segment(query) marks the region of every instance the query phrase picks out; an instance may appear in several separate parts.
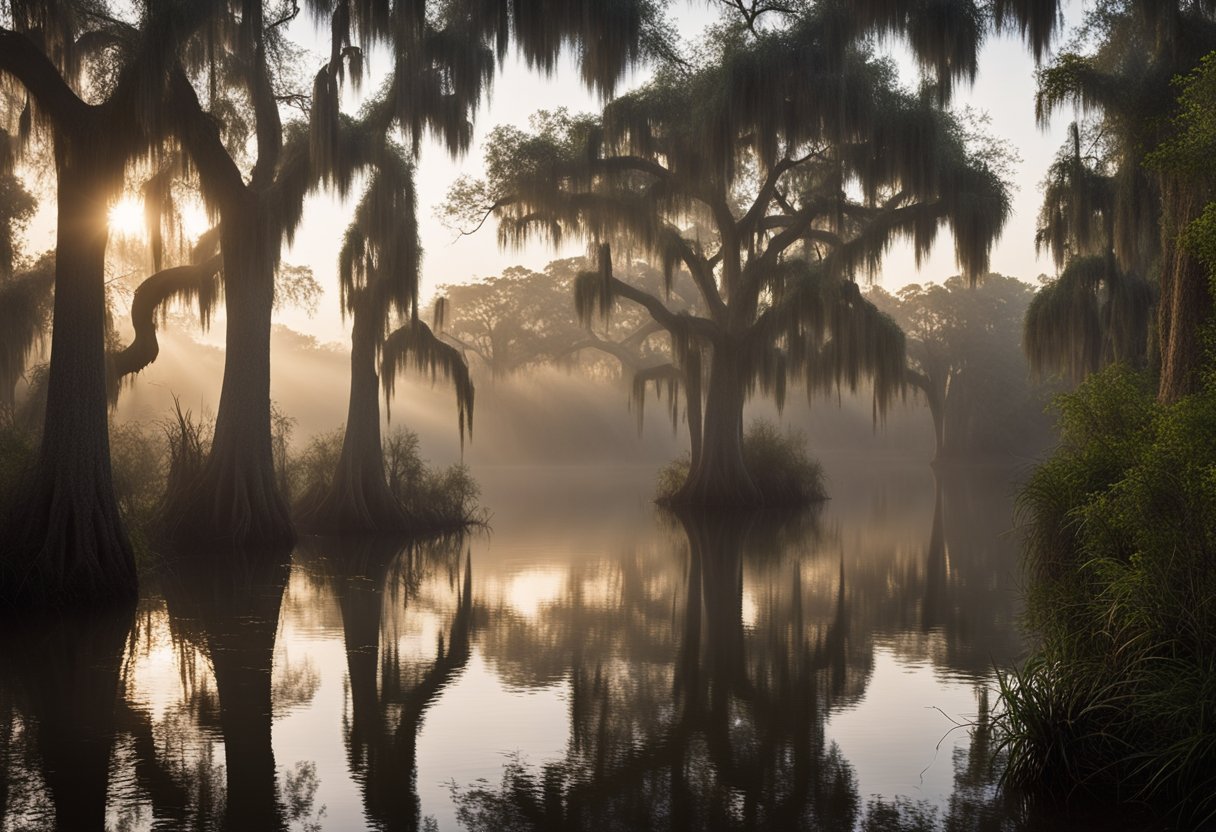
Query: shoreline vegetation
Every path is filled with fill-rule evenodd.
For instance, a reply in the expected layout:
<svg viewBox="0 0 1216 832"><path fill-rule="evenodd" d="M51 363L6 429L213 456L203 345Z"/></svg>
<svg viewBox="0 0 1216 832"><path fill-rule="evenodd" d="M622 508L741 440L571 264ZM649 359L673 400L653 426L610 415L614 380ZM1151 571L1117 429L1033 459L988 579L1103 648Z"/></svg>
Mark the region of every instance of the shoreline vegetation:
<svg viewBox="0 0 1216 832"><path fill-rule="evenodd" d="M179 548L164 536L164 508L174 492L196 474L205 460L214 430L214 420L207 416L198 417L178 407L170 417L153 424L137 422L112 422L110 428L111 459L115 493L121 517L131 539L137 566L142 573L158 561L162 552ZM421 457L418 435L401 427L386 434L383 452L387 484L407 523L381 533L426 537L465 529L486 523L487 511L477 503L481 491L466 465L433 466ZM297 449L290 444L294 421L275 410L275 471L282 492L293 502L302 533L335 533L308 523L308 505L329 486L342 445L343 427L317 435ZM9 410L0 416L0 506L12 506L37 457L37 433ZM345 536L358 536L357 532L344 531Z"/></svg>
<svg viewBox="0 0 1216 832"><path fill-rule="evenodd" d="M1216 819L1216 672L1211 639L1216 623L1216 382L1210 370L1200 390L1171 404L1159 404L1152 375L1114 364L1059 399L1061 442L1058 453L1038 468L1020 495L1019 513L1025 536L1024 562L1028 577L1026 624L1041 641L1025 663L1000 674L999 748L1008 756L1002 784L1028 796L1049 800L1133 801L1153 808L1187 828L1200 828Z"/></svg>

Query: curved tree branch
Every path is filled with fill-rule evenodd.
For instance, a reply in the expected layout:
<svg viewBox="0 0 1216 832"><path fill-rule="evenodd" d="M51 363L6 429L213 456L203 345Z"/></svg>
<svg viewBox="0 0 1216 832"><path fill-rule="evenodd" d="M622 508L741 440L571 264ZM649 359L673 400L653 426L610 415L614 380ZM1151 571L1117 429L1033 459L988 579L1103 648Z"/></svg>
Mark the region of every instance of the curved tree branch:
<svg viewBox="0 0 1216 832"><path fill-rule="evenodd" d="M156 312L171 299L214 296L218 289L218 276L222 268L222 254L216 253L201 263L164 269L143 281L135 292L132 304L131 315L136 337L124 349L112 355L111 372L111 388L114 392L126 376L139 372L155 361L159 353L157 334Z"/></svg>

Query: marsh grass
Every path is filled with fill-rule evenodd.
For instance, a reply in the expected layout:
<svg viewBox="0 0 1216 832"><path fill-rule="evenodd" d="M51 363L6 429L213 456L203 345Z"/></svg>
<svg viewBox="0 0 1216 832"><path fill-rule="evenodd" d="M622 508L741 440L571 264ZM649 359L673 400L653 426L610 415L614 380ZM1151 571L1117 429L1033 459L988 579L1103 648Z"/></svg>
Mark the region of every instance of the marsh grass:
<svg viewBox="0 0 1216 832"><path fill-rule="evenodd" d="M438 531L485 523L485 512L479 506L480 489L466 465L455 464L444 467L433 466L421 457L419 437L411 431L398 427L385 435L382 444L386 477L391 492L401 505L405 515L419 531ZM289 460L287 477L292 495L300 497L301 504L308 504L310 495L323 493L337 468L342 449L344 428L317 435L297 454Z"/></svg>
<svg viewBox="0 0 1216 832"><path fill-rule="evenodd" d="M1150 378L1116 365L1091 378L1060 402L1061 447L1054 457L1037 470L1021 495L1019 510L1024 530L1028 576L1027 621L1042 640L1037 653L1023 665L1000 674L1000 747L1009 755L1003 783L1027 794L1071 799L1077 796L1145 803L1187 828L1216 822L1216 535L1216 386L1207 383L1202 391L1167 407L1156 403Z"/></svg>
<svg viewBox="0 0 1216 832"><path fill-rule="evenodd" d="M805 435L798 431L783 433L771 422L759 418L751 423L743 439L743 456L748 472L761 495L766 508L793 508L807 506L827 499L824 474L820 463L808 455ZM690 467L689 454L685 454L664 466L657 475L656 502L666 505L686 481Z"/></svg>

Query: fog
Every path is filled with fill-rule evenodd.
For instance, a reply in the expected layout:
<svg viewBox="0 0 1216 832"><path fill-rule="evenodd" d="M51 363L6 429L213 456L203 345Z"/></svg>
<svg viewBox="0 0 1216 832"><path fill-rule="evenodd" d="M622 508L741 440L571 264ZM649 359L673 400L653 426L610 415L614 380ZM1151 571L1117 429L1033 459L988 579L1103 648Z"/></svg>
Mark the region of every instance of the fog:
<svg viewBox="0 0 1216 832"><path fill-rule="evenodd" d="M401 379L382 419L383 429L403 428L419 434L422 456L439 466L461 461L473 467L497 465L659 465L688 451L689 442L683 407L674 431L666 398L657 401L649 390L640 432L627 380L587 376L574 369L543 367L496 379L475 371L477 396L473 435L461 449L451 389L415 372ZM875 419L871 392L864 384L857 391L807 400L804 387L793 387L781 412L771 400L757 396L746 404L745 422L764 418L787 432L803 432L811 454L844 452L932 460L934 453L933 425L923 398L910 389L885 416ZM160 330L160 357L123 389L113 417L118 421L155 425L171 417L175 398L195 415L216 413L223 374L223 350L211 343L222 338L222 326L205 334L183 328L179 319ZM272 333L272 396L277 409L294 420L291 443L299 451L313 437L344 425L350 382L348 346L323 342L279 324ZM1050 413L1042 412L1034 425L1023 425L1023 434L1003 433L1009 444L974 461L1025 461L1039 456L1052 442Z"/></svg>

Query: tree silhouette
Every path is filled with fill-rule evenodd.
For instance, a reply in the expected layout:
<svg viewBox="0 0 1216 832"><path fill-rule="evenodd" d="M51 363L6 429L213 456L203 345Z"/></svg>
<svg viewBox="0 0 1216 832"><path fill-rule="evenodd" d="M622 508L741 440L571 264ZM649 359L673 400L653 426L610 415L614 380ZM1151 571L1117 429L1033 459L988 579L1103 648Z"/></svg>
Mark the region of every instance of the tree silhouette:
<svg viewBox="0 0 1216 832"><path fill-rule="evenodd" d="M933 419L935 439L935 461L962 460L995 451L1017 452L1018 442L1036 423L1036 413L1043 405L1027 382L1028 369L1021 353L1021 324L1034 292L1028 284L997 274L988 274L971 287L961 276L951 277L942 284L910 284L893 295L876 286L866 296L899 324L907 337L907 382L923 395Z"/></svg>
<svg viewBox="0 0 1216 832"><path fill-rule="evenodd" d="M19 137L28 138L35 117L53 144L57 187L54 319L45 418L37 467L19 505L6 521L5 594L26 604L92 602L134 597L136 579L132 553L113 498L107 436L105 362L106 312L104 280L108 206L122 187L125 168L140 154L156 155L172 127L165 104L166 64L188 34L201 24L202 5L162 5L149 12L138 31L106 15L80 13L74 4L14 4L9 28L0 29L0 72L23 87L27 95ZM96 99L88 89L92 73L104 69L111 81Z"/></svg>
<svg viewBox="0 0 1216 832"><path fill-rule="evenodd" d="M1094 39L1080 48L1061 51L1041 73L1036 108L1039 120L1045 123L1057 108L1074 103L1096 112L1105 147L1101 161L1111 177L1103 200L1095 199L1093 171L1086 169L1076 131L1061 163L1075 171L1064 183L1076 216L1051 218L1069 220L1068 231L1077 250L1084 250L1093 216L1102 217L1100 240L1113 249L1114 261L1090 261L1073 274L1061 275L1057 296L1049 295L1031 313L1027 333L1033 359L1072 354L1072 361L1057 357L1056 364L1085 373L1111 353L1134 360L1137 333L1129 339L1127 334L1146 302L1130 276L1149 273L1145 265L1155 263L1160 290L1157 319L1157 351L1160 361L1159 398L1166 403L1195 390L1201 324L1211 316L1212 304L1205 267L1183 241L1185 228L1200 215L1211 196L1208 179L1183 170L1144 164L1177 131L1172 118L1178 107L1172 81L1195 67L1216 45L1213 11L1202 3L1129 0L1090 11ZM1095 292L1103 283L1111 300L1098 319L1092 302L1069 301L1070 296ZM1057 257L1060 224L1053 221L1049 237ZM1064 318L1071 324L1079 344L1069 343ZM1045 210L1050 214L1056 209L1049 200Z"/></svg>
<svg viewBox="0 0 1216 832"><path fill-rule="evenodd" d="M1137 254L1130 268L1120 264L1116 251L1116 219L1119 215L1120 174L1104 172L1110 161L1085 155L1080 128L1075 122L1070 128L1070 142L1053 163L1048 175L1036 238L1036 249L1049 249L1060 275L1038 291L1025 315L1024 347L1035 374L1064 376L1075 383L1109 363L1120 360L1139 367L1147 362L1150 313L1155 299L1149 283L1141 276L1151 265L1144 259L1156 248Z"/></svg>
<svg viewBox="0 0 1216 832"><path fill-rule="evenodd" d="M161 581L173 624L184 639L198 646L212 665L219 702L218 722L224 743L226 784L223 829L281 829L286 827L277 785L275 761L271 740L272 716L272 663L281 603L288 576L287 564L263 559L249 561L238 552L215 552L204 567L195 557L179 557L172 570Z"/></svg>
<svg viewBox="0 0 1216 832"><path fill-rule="evenodd" d="M410 517L394 495L386 479L380 425L378 359L385 364L384 390L391 396L396 371L408 361L434 375L439 372L452 379L457 392L458 422L462 440L472 425L473 386L462 358L452 347L439 341L418 318L418 288L421 251L417 230L413 169L400 150L384 154L355 212L355 219L346 233L339 257L339 276L344 315L352 318L351 385L347 419L341 451L333 475L317 494L306 495L300 512L311 529L323 531L399 531L424 524L424 518ZM408 322L393 333L387 332L394 313Z"/></svg>
<svg viewBox="0 0 1216 832"><path fill-rule="evenodd" d="M815 530L787 517L680 512L678 523L687 545L687 558L674 586L676 598L649 598L657 576L645 560L635 580L628 567L621 577L619 602L609 606L613 628L625 641L605 640L592 605L582 611L582 628L555 627L556 633L595 633L591 641L547 646L569 652L571 664L571 739L565 757L536 771L517 760L506 767L501 788L477 786L458 792L458 819L469 829L620 829L661 826L679 829L722 829L855 828L861 809L850 769L824 738L823 721L835 699L856 695L843 652L848 649L848 592L839 582L828 622L811 621L801 610L802 589L796 569L792 590L784 587L764 596L775 606L745 631L742 604L743 558L764 557L788 542L774 526L797 538ZM771 601L778 591L790 608Z"/></svg>
<svg viewBox="0 0 1216 832"><path fill-rule="evenodd" d="M851 34L834 5L823 3L774 29L725 28L708 62L664 69L646 86L609 104L598 118L546 112L535 117L530 133L501 127L492 136L485 181L457 183L447 209L457 219L472 220L488 211L498 217L500 243L520 243L538 234L556 241L571 233L601 241L600 268L580 281L576 299L582 319L609 312L618 301L640 305L671 334L679 364L702 359L708 369L701 451L674 503L755 506L760 499L742 460L740 444L743 401L757 387L782 401L788 374L799 372L812 392L858 383L864 375L874 379L876 407L881 410L902 384L903 342L898 330L861 297L851 277L858 268L873 268L894 238L907 236L925 253L942 225L954 228L959 263L970 278L987 272L987 253L1010 211L1005 185L986 159L969 149L964 128L929 99L898 90L889 72ZM609 243L651 255L670 279L679 265L688 269L702 296L705 315L681 315L662 300L613 274Z"/></svg>
<svg viewBox="0 0 1216 832"><path fill-rule="evenodd" d="M373 828L387 830L419 830L421 821L416 785L417 753L416 742L425 714L446 685L462 670L468 660L474 621L471 562L466 558L461 571L461 535L430 540L368 538L354 542L331 538L317 538L309 547L309 558L315 558L341 609L350 687L350 713L345 732L348 762L353 777L361 783L366 819ZM440 635L433 660L404 660L391 633L383 632L394 611L416 603L423 579L445 570L451 576L456 605L447 630Z"/></svg>

